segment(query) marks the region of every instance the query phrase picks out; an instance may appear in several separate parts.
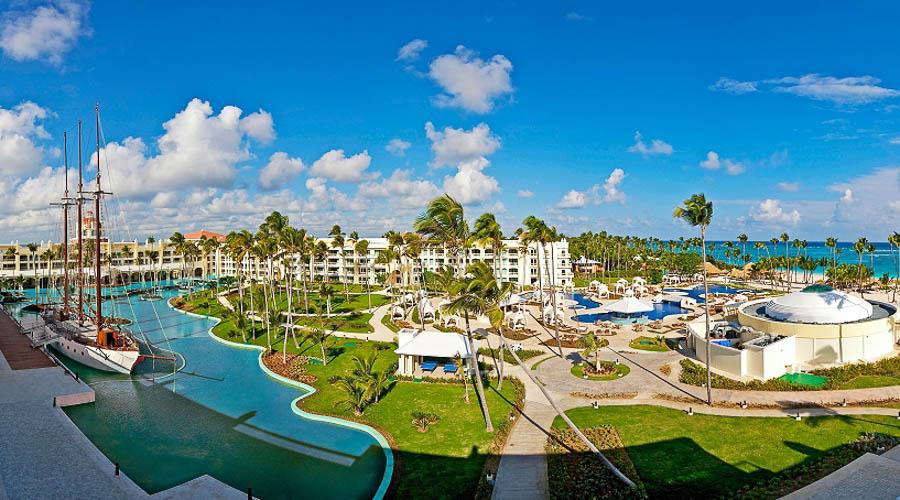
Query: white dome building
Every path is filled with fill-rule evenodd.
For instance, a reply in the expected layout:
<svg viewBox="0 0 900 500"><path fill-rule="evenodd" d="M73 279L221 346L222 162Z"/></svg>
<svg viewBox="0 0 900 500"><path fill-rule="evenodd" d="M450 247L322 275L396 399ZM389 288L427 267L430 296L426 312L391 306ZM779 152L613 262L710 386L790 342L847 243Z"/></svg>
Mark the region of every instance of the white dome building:
<svg viewBox="0 0 900 500"><path fill-rule="evenodd" d="M813 285L802 290L773 298L751 301L738 306L736 312L711 326L711 365L718 371L738 377L750 377L763 380L778 377L787 373L863 361L874 361L893 354L895 344L898 340L896 331L899 320L896 306L880 302L871 301L822 285ZM705 362L705 325L702 317L689 325L689 345L695 348L698 357Z"/></svg>
<svg viewBox="0 0 900 500"><path fill-rule="evenodd" d="M844 292L835 290L823 285L814 285L800 291L777 297L765 304L765 314L772 319L794 323L819 324L836 324L849 323L864 320L873 315L873 305L860 297L850 295Z"/></svg>

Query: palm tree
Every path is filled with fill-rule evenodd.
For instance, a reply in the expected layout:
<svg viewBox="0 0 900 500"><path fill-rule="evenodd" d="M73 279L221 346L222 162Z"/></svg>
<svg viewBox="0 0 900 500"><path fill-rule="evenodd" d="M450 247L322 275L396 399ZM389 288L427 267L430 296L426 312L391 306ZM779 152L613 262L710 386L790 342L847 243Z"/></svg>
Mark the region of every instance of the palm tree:
<svg viewBox="0 0 900 500"><path fill-rule="evenodd" d="M370 386L367 386L364 382L354 378L346 377L334 377L329 381L341 390L346 394L346 398L342 399L336 403L340 406L344 406L352 410L355 416L361 416L364 412L370 398Z"/></svg>
<svg viewBox="0 0 900 500"><path fill-rule="evenodd" d="M713 214L713 203L707 201L703 193L693 195L684 201L684 205L676 207L672 216L687 222L690 226L699 228L700 234L703 267L702 271L705 297L709 297L706 263L705 237L706 231L711 222ZM705 315L705 335L707 390L707 403L712 406L711 389L710 355L710 339L709 335L710 329L709 304L705 299L704 303Z"/></svg>
<svg viewBox="0 0 900 500"><path fill-rule="evenodd" d="M325 282L321 282L319 289L319 295L326 300L326 315L329 316L331 315L331 302L335 295L335 292L333 288Z"/></svg>
<svg viewBox="0 0 900 500"><path fill-rule="evenodd" d="M242 277L243 275L243 263L249 252L250 246L252 245L253 237L249 231L245 230L238 232L231 232L226 237L226 246L234 264L237 277L239 300L239 311L243 317L244 312L244 297ZM246 331L242 328L241 332L244 343L247 341L246 335Z"/></svg>
<svg viewBox="0 0 900 500"><path fill-rule="evenodd" d="M867 250L868 246L868 240L864 237L860 237L854 244L853 248L858 255L858 290L862 298L864 294L862 286L862 269L863 265L862 263L864 254Z"/></svg>
<svg viewBox="0 0 900 500"><path fill-rule="evenodd" d="M354 245L354 270L355 274L358 274L357 255L363 255L365 260L366 274L366 278L365 282L368 305L368 309L371 310L372 306L371 302L370 283L371 266L368 259L369 241L364 239L357 239Z"/></svg>
<svg viewBox="0 0 900 500"><path fill-rule="evenodd" d="M790 261L789 251L788 246L788 242L790 238L788 233L784 232L779 236L779 240L784 243L785 247L785 258L787 274L787 290L790 290L791 284L791 277L792 267Z"/></svg>
<svg viewBox="0 0 900 500"><path fill-rule="evenodd" d="M309 338L313 344L319 344L323 366L327 366L328 360L327 355L328 345L331 339L330 333L326 329L317 327L310 330L307 334L307 338ZM320 321L324 324L324 318L320 317Z"/></svg>
<svg viewBox="0 0 900 500"><path fill-rule="evenodd" d="M888 237L888 242L897 248L897 259L898 271L894 281L893 296L893 301L896 302L897 298L898 282L900 282L900 233L895 231L890 235Z"/></svg>
<svg viewBox="0 0 900 500"><path fill-rule="evenodd" d="M460 367L460 373L463 379L464 385L464 400L466 404L470 403L469 391L468 386L468 381L469 377L467 373L464 373L468 370L463 369L464 366L462 357L460 353L456 353L454 360L455 359L456 366Z"/></svg>
<svg viewBox="0 0 900 500"><path fill-rule="evenodd" d="M473 235L476 242L484 246L489 246L492 250L493 259L492 259L494 274L499 279L500 252L503 244L503 236L501 227L492 213L484 213L474 222L474 231Z"/></svg>
<svg viewBox="0 0 900 500"><path fill-rule="evenodd" d="M471 332L470 317L487 314L493 308L482 295L483 277L487 273L493 282L493 276L487 264L482 261L477 261L469 265L466 275L458 283L455 289L458 293L448 306L448 310L452 312L462 312L465 321L469 352L471 353L475 375L475 386L481 405L487 432L493 432L493 428L482 382L481 373L478 364L477 354Z"/></svg>
<svg viewBox="0 0 900 500"><path fill-rule="evenodd" d="M338 249L340 260L339 259L340 264L338 272L338 279L344 282L345 295L348 302L349 302L349 290L347 286L346 279L345 254L345 240L344 235L339 225L334 225L329 233L332 237L331 247Z"/></svg>
<svg viewBox="0 0 900 500"><path fill-rule="evenodd" d="M586 360L590 356L588 355L593 354L595 361L595 369L598 373L600 370L600 363L599 350L605 346L604 341L596 337L594 332L582 337L584 348L583 354Z"/></svg>
<svg viewBox="0 0 900 500"><path fill-rule="evenodd" d="M825 241L825 246L831 249L831 267L833 268L835 265L835 250L839 241L836 237L827 237Z"/></svg>
<svg viewBox="0 0 900 500"><path fill-rule="evenodd" d="M461 260L460 252L465 250L469 240L469 228L464 215L464 210L461 204L447 193L430 202L423 213L417 217L413 229L428 238L428 243L442 246L449 250L454 259L459 275L463 275L465 255Z"/></svg>
<svg viewBox="0 0 900 500"><path fill-rule="evenodd" d="M32 268L34 277L33 280L33 285L36 292L35 300L37 300L37 292L38 288L37 277L37 270L36 263L38 255L37 256L37 251L39 247L36 243L28 243L26 246L29 251L29 263Z"/></svg>

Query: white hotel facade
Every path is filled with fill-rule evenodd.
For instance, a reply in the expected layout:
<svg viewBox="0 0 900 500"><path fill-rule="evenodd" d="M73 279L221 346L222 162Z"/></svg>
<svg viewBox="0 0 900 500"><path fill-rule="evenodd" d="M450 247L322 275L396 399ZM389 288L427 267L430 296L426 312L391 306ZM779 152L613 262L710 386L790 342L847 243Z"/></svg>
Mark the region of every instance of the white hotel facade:
<svg viewBox="0 0 900 500"><path fill-rule="evenodd" d="M266 277L269 263L246 257L240 264L235 261L222 245L210 254L186 260L166 241L136 241L101 241L101 251L105 257L102 269L105 281L119 283L149 280L154 273L157 280L185 276L236 276L239 264L244 276ZM319 238L328 248L324 261L312 258L303 266L297 258L285 259L294 266L295 277L312 269L312 275L318 280L376 284L386 274L391 275L391 282L404 285L416 284L425 270L433 272L447 265L458 265L451 253L443 248L425 245L417 259L405 257L387 264L376 263L383 252L389 248L387 238L365 238L369 243L368 254L361 255L354 252L353 245L347 244L343 249L332 248L332 238ZM546 246L535 243L525 246L518 239L503 240L496 265L493 249L479 244L469 248L465 256L466 262L485 261L498 270L500 278L522 287L544 285L565 286L573 283L572 266L566 239ZM0 246L0 278L21 277L40 280L42 287L60 279L63 266L59 243L41 242L33 255L25 245L15 242ZM203 237L216 239L224 243L224 235L207 230L184 234L187 240L198 242ZM276 259L272 271L279 276L285 274L280 259ZM69 249L74 258L75 246L72 242ZM51 259L48 255L55 252L56 256Z"/></svg>

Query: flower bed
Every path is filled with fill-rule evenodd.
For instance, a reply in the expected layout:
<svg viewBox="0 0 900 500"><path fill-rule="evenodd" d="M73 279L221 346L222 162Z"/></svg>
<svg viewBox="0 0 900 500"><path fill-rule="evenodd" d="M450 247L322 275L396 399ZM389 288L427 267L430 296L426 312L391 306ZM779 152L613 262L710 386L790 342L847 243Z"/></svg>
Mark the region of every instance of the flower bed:
<svg viewBox="0 0 900 500"><path fill-rule="evenodd" d="M630 369L627 365L620 363L614 363L610 361L601 361L599 372L596 368L593 363L584 362L573 366L570 371L575 377L591 380L606 381L619 379L630 373Z"/></svg>
<svg viewBox="0 0 900 500"><path fill-rule="evenodd" d="M310 362L310 357L291 354L287 355L287 362L283 361L282 354L275 353L263 356L263 362L267 368L280 375L303 383L310 384L314 383L318 379L313 375L306 373L305 365Z"/></svg>
<svg viewBox="0 0 900 500"><path fill-rule="evenodd" d="M551 499L587 498L608 499L631 498L646 498L647 494L616 430L611 425L581 429L590 441L624 474L637 484L637 490L630 490L617 478L604 465L570 429L553 429L546 445L548 474L548 492Z"/></svg>

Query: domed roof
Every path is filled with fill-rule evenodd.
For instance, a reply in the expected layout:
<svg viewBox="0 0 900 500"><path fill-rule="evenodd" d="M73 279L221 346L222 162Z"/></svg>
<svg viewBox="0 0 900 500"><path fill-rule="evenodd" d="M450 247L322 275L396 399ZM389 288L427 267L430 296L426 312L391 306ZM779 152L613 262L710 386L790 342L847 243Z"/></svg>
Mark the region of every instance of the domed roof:
<svg viewBox="0 0 900 500"><path fill-rule="evenodd" d="M831 324L847 323L861 320L870 317L874 311L872 305L864 299L836 290L824 285L813 285L800 291L777 297L769 301L765 307L766 315L778 320L796 323Z"/></svg>

